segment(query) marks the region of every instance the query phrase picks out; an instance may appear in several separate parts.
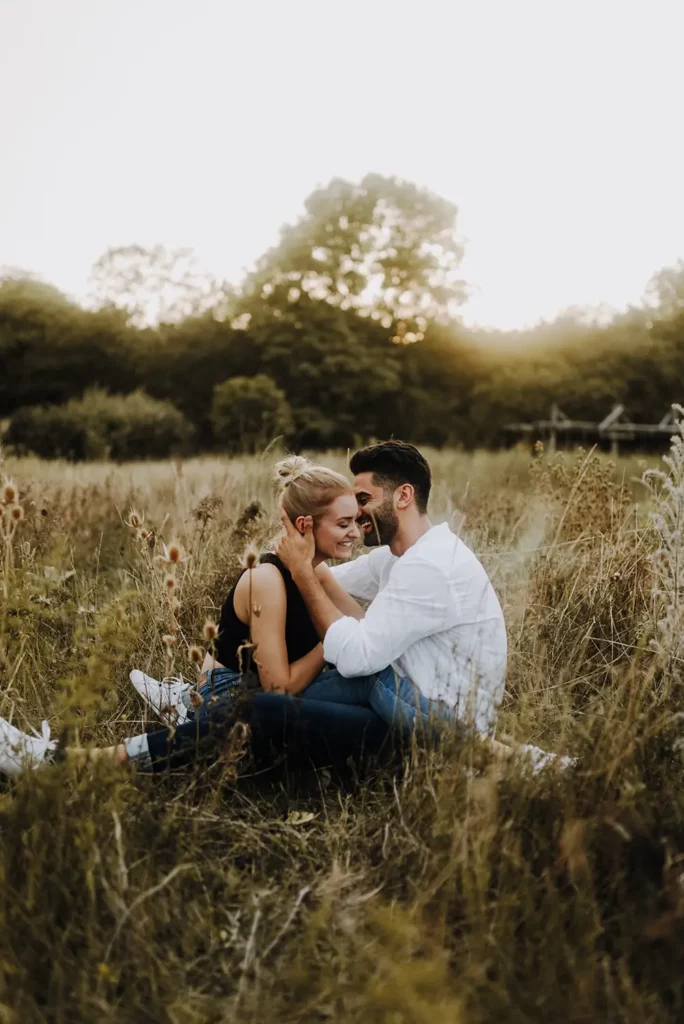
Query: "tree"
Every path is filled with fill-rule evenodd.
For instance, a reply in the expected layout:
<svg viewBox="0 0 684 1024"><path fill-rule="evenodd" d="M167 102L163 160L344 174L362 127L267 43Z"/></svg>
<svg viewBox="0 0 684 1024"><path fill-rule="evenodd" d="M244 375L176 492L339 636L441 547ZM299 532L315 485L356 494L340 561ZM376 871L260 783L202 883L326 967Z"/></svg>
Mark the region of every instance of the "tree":
<svg viewBox="0 0 684 1024"><path fill-rule="evenodd" d="M86 312L51 286L28 278L6 277L0 285L0 415L8 415L21 406L63 402L82 393L85 388L94 384L106 385L111 391L129 391L136 385L132 360L135 340L122 315L116 310Z"/></svg>
<svg viewBox="0 0 684 1024"><path fill-rule="evenodd" d="M265 373L250 377L235 377L215 386L212 407L212 418L215 439L222 448L231 451L248 451L252 453L265 446L277 436L289 434L292 428L291 410L284 392Z"/></svg>
<svg viewBox="0 0 684 1024"><path fill-rule="evenodd" d="M647 284L644 299L646 305L655 310L658 316L664 318L673 316L684 311L684 260L680 259L674 266L663 268L651 277Z"/></svg>
<svg viewBox="0 0 684 1024"><path fill-rule="evenodd" d="M187 317L199 315L211 308L221 307L221 314L226 315L226 303L229 298L229 289L200 268L190 249L166 250L161 244L149 249L136 245L108 249L94 265L91 275L90 290L90 302L96 308L112 306L125 310L132 325L142 327L161 323L178 322Z"/></svg>
<svg viewBox="0 0 684 1024"><path fill-rule="evenodd" d="M386 326L404 321L417 332L431 319L447 319L465 299L465 289L457 271L464 253L455 233L456 206L446 200L410 183L369 173L359 185L335 178L327 187L313 192L305 202L305 215L293 226L283 227L279 244L261 258L244 291L242 308L252 313L255 300L264 300L280 310L303 294L383 320Z"/></svg>

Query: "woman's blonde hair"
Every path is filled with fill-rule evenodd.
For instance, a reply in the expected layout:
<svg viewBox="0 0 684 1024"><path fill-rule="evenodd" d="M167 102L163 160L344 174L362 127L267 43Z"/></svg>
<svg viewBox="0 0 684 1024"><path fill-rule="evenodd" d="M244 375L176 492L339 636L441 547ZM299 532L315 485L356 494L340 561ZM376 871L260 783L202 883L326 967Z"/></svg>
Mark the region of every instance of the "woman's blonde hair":
<svg viewBox="0 0 684 1024"><path fill-rule="evenodd" d="M336 498L342 494L353 493L350 482L343 475L332 469L315 464L303 456L291 456L277 463L275 467L275 482L279 489L279 500L292 523L300 516L312 516L315 522Z"/></svg>

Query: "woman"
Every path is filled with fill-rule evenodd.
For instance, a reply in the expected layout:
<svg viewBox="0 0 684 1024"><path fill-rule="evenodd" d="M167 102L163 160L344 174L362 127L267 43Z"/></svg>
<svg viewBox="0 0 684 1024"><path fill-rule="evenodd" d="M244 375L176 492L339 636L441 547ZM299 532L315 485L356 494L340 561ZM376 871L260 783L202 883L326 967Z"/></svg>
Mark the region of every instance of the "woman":
<svg viewBox="0 0 684 1024"><path fill-rule="evenodd" d="M206 655L197 687L181 680L158 681L137 670L130 673L131 682L146 702L160 715L170 710L172 719L182 722L202 714L212 701L235 696L246 687L257 685L265 692L301 695L324 669L323 648L298 589L278 556L270 552L262 555L253 568L245 569L223 604L214 650ZM350 485L344 476L329 468L315 465L306 458L295 456L278 463L275 468L279 490L278 501L294 526L303 532L305 519L313 518L315 545L314 566L332 558L338 561L350 559L360 534L356 521L358 507ZM336 595L339 609L360 619L364 610L348 595L340 591Z"/></svg>

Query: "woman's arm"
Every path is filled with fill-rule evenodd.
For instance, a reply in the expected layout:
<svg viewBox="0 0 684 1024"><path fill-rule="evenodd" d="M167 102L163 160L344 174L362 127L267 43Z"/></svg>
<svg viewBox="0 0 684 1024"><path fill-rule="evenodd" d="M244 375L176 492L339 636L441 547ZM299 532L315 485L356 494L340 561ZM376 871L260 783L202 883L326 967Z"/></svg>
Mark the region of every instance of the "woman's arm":
<svg viewBox="0 0 684 1024"><path fill-rule="evenodd" d="M360 620L365 617L365 612L361 605L345 590L335 578L326 563L321 563L316 567L315 572L325 592L338 610L344 615Z"/></svg>
<svg viewBox="0 0 684 1024"><path fill-rule="evenodd" d="M266 691L296 695L308 686L320 673L324 665L322 643L318 645L305 656L289 665L285 637L287 601L284 581L276 566L266 563L252 570L251 596L249 574L245 573L240 581L237 610L242 611L241 618L247 618L250 599L252 607L251 616L251 628L252 640L256 647L254 659L262 687Z"/></svg>

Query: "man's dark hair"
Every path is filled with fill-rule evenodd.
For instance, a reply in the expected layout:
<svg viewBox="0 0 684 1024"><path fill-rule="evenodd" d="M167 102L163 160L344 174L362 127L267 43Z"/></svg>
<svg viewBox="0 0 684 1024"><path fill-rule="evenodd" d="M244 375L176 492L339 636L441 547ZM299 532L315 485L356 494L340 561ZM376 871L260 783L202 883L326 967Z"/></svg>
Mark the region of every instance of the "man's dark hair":
<svg viewBox="0 0 684 1024"><path fill-rule="evenodd" d="M431 473L429 465L417 448L408 443L396 440L391 440L372 445L357 451L352 457L349 464L351 472L355 475L366 472L373 473L374 483L378 486L391 487L392 491L406 482L414 487L416 505L421 515L426 513L431 487Z"/></svg>

